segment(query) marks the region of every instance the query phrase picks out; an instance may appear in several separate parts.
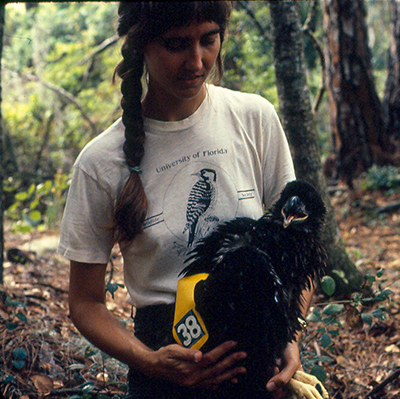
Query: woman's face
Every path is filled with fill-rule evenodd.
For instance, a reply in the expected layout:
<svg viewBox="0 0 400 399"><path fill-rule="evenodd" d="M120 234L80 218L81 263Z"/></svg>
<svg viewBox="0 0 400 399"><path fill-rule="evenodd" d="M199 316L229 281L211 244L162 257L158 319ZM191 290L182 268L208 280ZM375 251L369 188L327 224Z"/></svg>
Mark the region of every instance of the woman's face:
<svg viewBox="0 0 400 399"><path fill-rule="evenodd" d="M216 61L221 45L219 24L212 22L199 22L185 27L175 28L168 31L159 38L148 44L145 50L145 58L146 66L149 76L149 94L154 95L158 98L168 99L173 102L195 99L204 89L204 83Z"/></svg>

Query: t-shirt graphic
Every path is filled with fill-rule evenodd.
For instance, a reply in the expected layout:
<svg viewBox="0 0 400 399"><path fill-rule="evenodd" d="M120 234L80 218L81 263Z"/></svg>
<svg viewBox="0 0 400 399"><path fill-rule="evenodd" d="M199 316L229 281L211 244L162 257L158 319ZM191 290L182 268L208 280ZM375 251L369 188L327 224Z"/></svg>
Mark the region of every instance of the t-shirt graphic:
<svg viewBox="0 0 400 399"><path fill-rule="evenodd" d="M184 229L183 234L188 231L188 248L192 245L195 238L197 229L201 227L201 222L205 223L211 221L216 221L220 220L216 216L212 216L212 212L216 201L216 186L217 174L215 170L207 168L203 168L197 173L193 173L198 177L198 181L192 187L188 200L186 214L186 219L187 221Z"/></svg>
<svg viewBox="0 0 400 399"><path fill-rule="evenodd" d="M222 222L236 217L239 204L238 191L234 181L226 170L215 163L199 161L194 161L183 167L174 175L169 183L164 196L162 212L154 211L160 215L159 219L173 236L173 249L180 256L185 256L197 242L210 234ZM145 222L145 229L156 224L154 220L150 225Z"/></svg>

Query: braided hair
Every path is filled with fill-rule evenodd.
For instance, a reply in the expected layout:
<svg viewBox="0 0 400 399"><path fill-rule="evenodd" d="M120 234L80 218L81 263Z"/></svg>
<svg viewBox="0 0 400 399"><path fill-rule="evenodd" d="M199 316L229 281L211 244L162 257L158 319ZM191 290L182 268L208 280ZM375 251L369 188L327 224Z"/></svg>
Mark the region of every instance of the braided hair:
<svg viewBox="0 0 400 399"><path fill-rule="evenodd" d="M116 240L120 242L131 240L142 231L142 225L145 220L148 204L140 176L141 170L140 166L144 151L145 136L141 104L143 90L141 82L144 70L144 50L146 45L169 30L176 27L189 26L193 21L198 22L214 21L222 28L220 34L222 43L226 27L229 19L231 8L230 2L226 1L163 2L146 2L120 2L118 13L119 17L117 30L120 37L125 37L121 52L123 58L117 66L114 73L121 78L121 91L122 95L121 106L123 111L122 120L125 130L125 141L123 147L127 166L131 172L130 176L116 201L113 226ZM222 65L221 54L218 54L216 65L218 78L222 77L223 69Z"/></svg>

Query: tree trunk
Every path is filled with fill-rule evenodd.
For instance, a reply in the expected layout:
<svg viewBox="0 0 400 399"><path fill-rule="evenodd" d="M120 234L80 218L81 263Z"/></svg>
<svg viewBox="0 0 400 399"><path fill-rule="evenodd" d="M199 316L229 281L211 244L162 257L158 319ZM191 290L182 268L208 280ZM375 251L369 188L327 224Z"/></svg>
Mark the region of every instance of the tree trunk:
<svg viewBox="0 0 400 399"><path fill-rule="evenodd" d="M306 77L302 33L297 6L295 2L281 2L269 1L270 6L275 65L280 111L283 121L283 125L291 146L297 178L308 181L320 190L328 209L327 225L324 236L324 241L329 257L329 269L337 284L337 296L349 293L360 288L362 278L360 273L348 257L339 235L338 230L323 174L318 144L317 134L315 130L308 87L306 81ZM346 278L339 278L342 274Z"/></svg>
<svg viewBox="0 0 400 399"><path fill-rule="evenodd" d="M326 54L327 88L329 101L333 154L333 164L335 169L332 175L337 178L343 178L349 186L353 187L352 182L356 175L367 169L374 163L382 163L383 154L387 151L384 132L382 107L376 92L373 80L365 15L366 14L363 0L324 0L324 25L326 33Z"/></svg>
<svg viewBox="0 0 400 399"><path fill-rule="evenodd" d="M388 77L387 77L383 102L385 129L388 139L392 146L391 150L395 153L399 153L400 139L400 2L395 0L391 0L390 10L391 8L391 33L389 55Z"/></svg>
<svg viewBox="0 0 400 399"><path fill-rule="evenodd" d="M1 103L2 99L1 90L1 64L3 44L4 24L5 4L0 4L0 284L3 284L4 280L4 267L3 269L4 261L4 197L3 186L4 176L3 159L4 159L3 152L4 154L3 145L3 124L1 110Z"/></svg>

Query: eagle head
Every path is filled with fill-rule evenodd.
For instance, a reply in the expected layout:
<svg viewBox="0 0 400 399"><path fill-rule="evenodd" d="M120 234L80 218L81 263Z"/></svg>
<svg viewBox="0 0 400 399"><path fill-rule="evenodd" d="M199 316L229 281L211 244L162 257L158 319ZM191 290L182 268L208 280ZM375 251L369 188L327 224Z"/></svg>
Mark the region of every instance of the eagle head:
<svg viewBox="0 0 400 399"><path fill-rule="evenodd" d="M282 224L284 228L289 228L304 231L312 231L316 232L321 230L325 220L326 208L320 196L314 187L308 183L301 181L294 181L287 184L281 194L280 198L274 205L272 209L272 213Z"/></svg>
<svg viewBox="0 0 400 399"><path fill-rule="evenodd" d="M283 207L281 212L283 217L283 225L285 229L292 223L301 223L305 221L309 216L304 203L302 201L298 196L293 196L287 200Z"/></svg>

